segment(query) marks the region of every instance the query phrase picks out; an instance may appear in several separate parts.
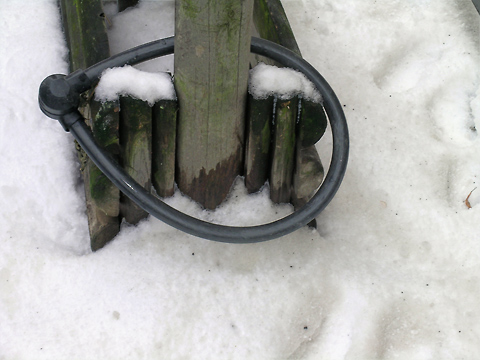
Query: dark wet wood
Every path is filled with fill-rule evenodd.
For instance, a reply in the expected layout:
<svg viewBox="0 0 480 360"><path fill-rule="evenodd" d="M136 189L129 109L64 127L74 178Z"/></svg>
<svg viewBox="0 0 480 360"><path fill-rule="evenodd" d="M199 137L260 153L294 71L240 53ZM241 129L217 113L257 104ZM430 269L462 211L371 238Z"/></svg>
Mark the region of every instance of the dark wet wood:
<svg viewBox="0 0 480 360"><path fill-rule="evenodd" d="M60 3L65 34L69 50L70 70L84 69L104 59L109 57L109 47L101 0L61 0ZM86 205L91 245L92 250L99 249L116 236L120 228L119 209L120 192L99 170L83 152L79 149L79 155L85 187ZM112 103L101 104L93 100L93 95L89 93L82 97L80 109L100 145L105 147L114 155L118 155L119 150L118 145L118 104Z"/></svg>
<svg viewBox="0 0 480 360"><path fill-rule="evenodd" d="M292 203L296 210L300 208L307 203L307 202L315 193L322 182L324 174L324 169L315 146L311 146L306 148L301 147L300 143L297 143L296 166L296 171L294 172L293 183Z"/></svg>
<svg viewBox="0 0 480 360"><path fill-rule="evenodd" d="M273 202L278 203L286 203L290 202L291 194L291 189L295 159L296 123L298 108L298 97L286 100L277 100L274 127L274 132L272 144L272 157L269 181L270 187L270 197Z"/></svg>
<svg viewBox="0 0 480 360"><path fill-rule="evenodd" d="M255 99L249 93L247 108L247 128L246 139L245 162L245 184L249 193L253 193L259 191L264 185L269 176L270 160L271 130L271 125L273 117L273 108L274 98L271 96L265 99Z"/></svg>
<svg viewBox="0 0 480 360"><path fill-rule="evenodd" d="M314 194L323 181L324 173L324 169L319 155L315 147L315 143L318 142L325 132L327 124L327 119L322 104L316 103L309 100L302 99L300 103L301 108L299 121L297 127L296 162L293 186L292 202L296 209L302 207Z"/></svg>
<svg viewBox="0 0 480 360"><path fill-rule="evenodd" d="M302 121L298 124L294 171L293 176L293 187L291 191L291 201L297 209L304 205L315 193L323 179L323 167L314 144L323 136L326 126L326 117L321 104L302 100ZM280 0L255 0L254 9L254 16L255 32L258 36L282 45L301 56L300 50ZM282 66L268 59L256 56L256 61L262 61L268 64ZM287 189L285 193L283 200L285 200ZM276 193L272 199L276 199ZM252 62L253 66L257 62Z"/></svg>
<svg viewBox="0 0 480 360"><path fill-rule="evenodd" d="M71 71L79 69L84 69L108 57L109 53L108 39L106 31L105 21L103 15L102 0L60 0L64 29L69 50L70 67Z"/></svg>
<svg viewBox="0 0 480 360"><path fill-rule="evenodd" d="M283 7L280 0L255 0L254 3L253 20L254 26L252 35L261 37L261 38L275 42L293 51L297 54L301 56L300 50ZM252 68L259 62L263 62L269 65L282 66L269 58L256 55L251 58Z"/></svg>
<svg viewBox="0 0 480 360"><path fill-rule="evenodd" d="M153 110L153 118L152 163L152 183L157 195L161 197L168 197L174 195L175 171L175 162L177 119L178 104L176 100L161 100L154 105Z"/></svg>
<svg viewBox="0 0 480 360"><path fill-rule="evenodd" d="M146 102L127 96L121 96L120 101L120 138L122 165L126 172L136 180L141 185L149 191L151 187L152 151L152 109ZM121 214L129 224L135 224L149 215L131 200L122 194L121 199Z"/></svg>

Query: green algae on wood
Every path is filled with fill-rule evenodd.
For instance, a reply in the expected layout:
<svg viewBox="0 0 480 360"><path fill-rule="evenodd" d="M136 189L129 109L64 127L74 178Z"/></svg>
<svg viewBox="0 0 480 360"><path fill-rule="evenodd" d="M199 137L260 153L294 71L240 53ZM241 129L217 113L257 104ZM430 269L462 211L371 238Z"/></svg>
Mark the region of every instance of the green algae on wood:
<svg viewBox="0 0 480 360"><path fill-rule="evenodd" d="M102 247L116 236L120 229L119 207L120 205L120 192L117 187L113 184L83 152L79 152L79 157L82 163L82 169L85 191L85 197L89 230L91 245L91 249L95 251ZM81 111L92 131L95 139L101 146L111 153L114 157L118 159L119 149L119 127L118 106L118 102L108 102L102 104L91 99L88 103L84 99Z"/></svg>
<svg viewBox="0 0 480 360"><path fill-rule="evenodd" d="M324 169L317 151L315 145L324 134L327 126L327 118L322 104L301 98L299 120L297 126L297 147L296 162L294 178L294 188L292 196L292 202L296 208L303 206L313 195L322 182L324 175Z"/></svg>
<svg viewBox="0 0 480 360"><path fill-rule="evenodd" d="M118 215L119 211L119 199L120 195L118 189L112 186L112 184L91 160L85 164L84 176L86 204L91 249L95 251L101 248L116 236L120 230L120 219Z"/></svg>
<svg viewBox="0 0 480 360"><path fill-rule="evenodd" d="M314 145L310 146L306 148L302 148L299 140L297 147L295 169L293 179L292 195L291 202L294 206L294 209L297 210L304 206L315 194L323 181L324 173L324 169L320 157ZM316 228L316 219L312 219L308 226Z"/></svg>
<svg viewBox="0 0 480 360"><path fill-rule="evenodd" d="M265 99L256 99L249 93L247 107L247 127L245 151L245 169L244 173L245 179L245 185L249 193L258 192L265 183L269 176L270 160L271 124L273 117L273 108L274 98L271 96Z"/></svg>
<svg viewBox="0 0 480 360"><path fill-rule="evenodd" d="M327 125L327 118L322 104L320 103L305 99L301 99L301 106L300 121L298 125L300 133L302 133L301 138L302 146L307 147L311 146L318 142L325 132Z"/></svg>
<svg viewBox="0 0 480 360"><path fill-rule="evenodd" d="M179 102L176 181L181 191L207 208L212 209L219 205L226 197L235 178L242 173L244 144L245 114L249 63L251 22L253 7L253 0L240 1L236 0L176 0L175 86Z"/></svg>
<svg viewBox="0 0 480 360"><path fill-rule="evenodd" d="M69 56L70 70L84 69L104 59L109 57L109 48L105 22L101 0L61 0L60 4L65 35L69 49ZM102 247L118 233L120 228L119 209L119 201L120 195L118 189L104 176L83 151L79 151L82 173L85 186L86 206L91 246L92 251ZM110 104L101 104L92 99L91 92L86 97L82 97L81 104L81 110L97 141L108 149L113 155L118 154L118 114L115 116L115 107Z"/></svg>
<svg viewBox="0 0 480 360"><path fill-rule="evenodd" d="M120 138L122 165L125 171L142 186L148 190L151 190L151 163L152 141L152 109L147 102L127 96L120 96ZM122 194L121 201L121 214L129 224L136 224L149 215L131 200Z"/></svg>
<svg viewBox="0 0 480 360"><path fill-rule="evenodd" d="M70 67L71 71L79 69L84 69L104 59L109 57L109 48L108 39L105 22L103 14L102 0L60 0L64 29L69 50Z"/></svg>
<svg viewBox="0 0 480 360"><path fill-rule="evenodd" d="M93 101L89 104L92 112L91 126L94 137L98 144L112 155L117 161L120 153L119 134L119 101L112 101L101 103ZM90 167L91 174L89 176L89 181L85 183L89 188L91 199L96 206L108 216L115 217L119 217L119 210L120 192L116 186L93 164Z"/></svg>
<svg viewBox="0 0 480 360"><path fill-rule="evenodd" d="M176 100L161 100L156 102L153 108L152 128L153 132L152 149L152 183L157 195L161 197L168 197L174 195L175 171L175 161L177 118L178 104Z"/></svg>
<svg viewBox="0 0 480 360"><path fill-rule="evenodd" d="M300 50L297 43L285 12L280 0L255 0L254 2L253 19L254 27L253 31L255 36L258 36L264 39L272 41L285 47L301 56ZM266 57L255 55L256 61L252 61L252 66L259 62L263 62L269 65L275 65L279 66L280 64Z"/></svg>

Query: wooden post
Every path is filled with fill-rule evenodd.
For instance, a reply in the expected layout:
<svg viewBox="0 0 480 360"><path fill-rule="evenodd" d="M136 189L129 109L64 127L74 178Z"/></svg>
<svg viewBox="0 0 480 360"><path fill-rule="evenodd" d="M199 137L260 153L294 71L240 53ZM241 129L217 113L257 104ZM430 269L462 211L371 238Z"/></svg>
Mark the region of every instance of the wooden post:
<svg viewBox="0 0 480 360"><path fill-rule="evenodd" d="M176 0L175 85L179 102L177 165L177 183L181 191L207 208L212 209L219 205L226 197L236 176L242 174L246 99L248 77L253 0Z"/></svg>
<svg viewBox="0 0 480 360"><path fill-rule="evenodd" d="M70 52L70 70L84 69L108 57L109 53L108 39L103 15L102 0L62 0L60 2L65 33ZM91 245L92 250L96 250L102 247L116 235L120 229L119 210L119 204L120 192L99 170L80 149L79 154L85 186L86 205ZM91 93L84 97L80 105L83 114L92 130L97 141L115 155L119 154L118 141L118 104L112 103L101 104L91 99Z"/></svg>

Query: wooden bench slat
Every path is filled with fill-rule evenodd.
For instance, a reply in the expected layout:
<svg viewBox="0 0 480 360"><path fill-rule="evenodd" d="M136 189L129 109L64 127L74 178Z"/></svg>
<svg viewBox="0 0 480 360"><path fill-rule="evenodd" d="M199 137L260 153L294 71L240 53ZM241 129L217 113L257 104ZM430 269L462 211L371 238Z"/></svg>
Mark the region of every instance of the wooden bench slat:
<svg viewBox="0 0 480 360"><path fill-rule="evenodd" d="M175 163L177 120L178 104L176 100L162 100L155 103L153 110L153 121L152 128L153 132L152 153L152 180L153 186L158 196L163 197L168 197L174 195L175 185Z"/></svg>
<svg viewBox="0 0 480 360"><path fill-rule="evenodd" d="M148 190L151 190L152 149L152 109L147 102L127 96L120 96L120 143L122 151L121 157L123 167L127 173L131 176L141 185ZM121 199L121 214L129 224L135 224L149 215L131 200L122 194Z"/></svg>
<svg viewBox="0 0 480 360"><path fill-rule="evenodd" d="M60 4L62 13L63 25L69 50L70 70L84 69L104 59L109 57L109 48L101 0L61 0ZM85 186L86 206L91 246L92 250L96 250L102 247L117 234L120 228L120 220L118 216L120 191L106 178L86 155L80 151L79 155L82 163L82 170ZM118 113L114 112L115 107L111 104L101 104L89 97L82 98L80 107L97 140L114 154L118 154Z"/></svg>
<svg viewBox="0 0 480 360"><path fill-rule="evenodd" d="M177 163L177 184L181 191L208 209L214 209L226 198L236 177L242 173L243 165L245 118L250 48L250 36L253 0L195 0L176 0L175 39L175 85L179 102Z"/></svg>
<svg viewBox="0 0 480 360"><path fill-rule="evenodd" d="M258 191L263 187L269 176L270 160L271 132L271 126L273 115L274 96L271 96L265 99L256 99L249 93L247 108L247 123L245 161L245 185L249 193L253 193Z"/></svg>
<svg viewBox="0 0 480 360"><path fill-rule="evenodd" d="M297 97L286 100L277 99L274 121L274 132L272 144L272 157L269 181L270 187L270 198L275 203L286 203L290 202L291 194L291 189L295 159L295 142L296 124L298 108L298 99Z"/></svg>

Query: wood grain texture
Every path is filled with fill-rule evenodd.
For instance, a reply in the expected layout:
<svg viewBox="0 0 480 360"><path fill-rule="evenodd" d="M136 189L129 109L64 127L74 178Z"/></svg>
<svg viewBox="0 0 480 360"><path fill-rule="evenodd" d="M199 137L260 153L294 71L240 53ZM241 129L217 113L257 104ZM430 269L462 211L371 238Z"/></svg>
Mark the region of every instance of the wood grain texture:
<svg viewBox="0 0 480 360"><path fill-rule="evenodd" d="M318 189L322 182L324 177L324 169L315 144L324 134L327 124L327 119L322 104L312 102L308 100L302 99L300 103L300 112L299 121L297 125L297 137L295 161L295 169L293 178L292 197L291 202L296 210L300 209L311 199ZM316 227L316 221L314 218L309 226Z"/></svg>
<svg viewBox="0 0 480 360"><path fill-rule="evenodd" d="M176 0L175 85L179 102L177 164L176 180L181 191L207 208L212 209L219 205L226 197L235 178L242 173L243 167L245 116L250 46L250 34L253 5L253 0Z"/></svg>
<svg viewBox="0 0 480 360"><path fill-rule="evenodd" d="M263 187L269 176L270 160L271 132L271 125L273 118L273 110L274 98L271 96L265 99L255 99L250 93L248 97L247 116L247 127L245 157L245 185L249 193L253 193L258 191Z"/></svg>
<svg viewBox="0 0 480 360"><path fill-rule="evenodd" d="M124 170L146 189L151 190L152 147L152 108L144 101L127 96L120 96L120 143L122 151L121 156ZM135 224L149 215L131 200L122 194L121 199L121 214L129 224Z"/></svg>
<svg viewBox="0 0 480 360"><path fill-rule="evenodd" d="M109 57L109 47L101 0L61 0L60 4L64 29L69 50L70 70L84 69L104 59ZM120 192L80 149L78 153L81 163L81 167L85 186L86 206L91 246L92 250L96 250L102 247L114 237L120 229L119 206ZM96 140L114 155L118 155L118 130L119 122L118 118L117 105L113 103L100 104L92 99L92 92L81 98L80 109L92 131Z"/></svg>
<svg viewBox="0 0 480 360"><path fill-rule="evenodd" d="M301 53L297 43L292 29L280 0L255 0L254 3L253 19L254 27L252 27L252 35L260 37L264 39L272 41L285 47L293 51L297 54L301 56ZM258 55L251 54L251 65L252 67L261 62L270 65L282 66L282 65L268 58Z"/></svg>

